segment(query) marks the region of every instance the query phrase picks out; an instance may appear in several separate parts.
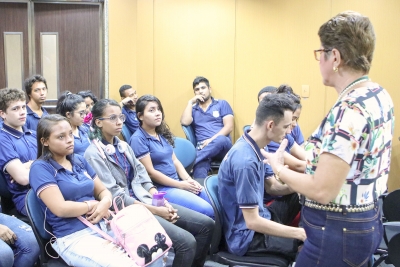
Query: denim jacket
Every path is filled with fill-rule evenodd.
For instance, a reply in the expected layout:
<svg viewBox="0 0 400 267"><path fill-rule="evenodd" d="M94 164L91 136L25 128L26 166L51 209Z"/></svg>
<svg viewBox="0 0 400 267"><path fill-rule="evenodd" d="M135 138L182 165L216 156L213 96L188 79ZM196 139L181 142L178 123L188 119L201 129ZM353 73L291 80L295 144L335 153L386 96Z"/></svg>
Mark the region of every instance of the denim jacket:
<svg viewBox="0 0 400 267"><path fill-rule="evenodd" d="M133 204L136 199L129 195L126 175L121 167L115 162L113 158L104 151L105 160L99 151L97 146L92 142L91 144L87 149L84 155L85 158L93 168L100 179L106 187L111 193L114 198L119 196L123 199L125 207L126 206ZM152 205L152 197L149 191L154 186L143 164L136 158L132 149L126 142L122 141L117 137L113 137L119 142L125 143L126 147L125 156L134 169L134 177L131 184L134 193L140 202Z"/></svg>

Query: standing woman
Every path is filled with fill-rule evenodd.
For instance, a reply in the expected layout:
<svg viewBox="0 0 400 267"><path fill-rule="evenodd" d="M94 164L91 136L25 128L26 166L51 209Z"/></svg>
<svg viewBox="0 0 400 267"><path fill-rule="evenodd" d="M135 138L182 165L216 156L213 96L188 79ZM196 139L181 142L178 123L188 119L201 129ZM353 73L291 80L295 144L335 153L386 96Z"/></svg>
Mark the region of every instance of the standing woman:
<svg viewBox="0 0 400 267"><path fill-rule="evenodd" d="M88 127L83 124L86 113L86 106L83 98L79 95L67 91L62 94L57 103L56 109L56 113L61 115L67 118L71 125L74 138L74 153L79 154L83 156L86 149L90 144L90 141L88 135Z"/></svg>
<svg viewBox="0 0 400 267"><path fill-rule="evenodd" d="M291 188L304 196L302 212L302 218L307 237L303 247L296 261L296 267L311 266L365 266L378 246L382 238L382 225L379 207L376 202L379 195L385 191L389 172L394 124L393 102L387 91L368 77L375 45L375 36L372 24L368 18L356 12L348 11L339 14L321 26L318 33L321 44L320 48L314 51L315 57L319 64L324 85L335 88L338 94L338 99L319 126L306 143L307 163L305 174L296 173L284 167L282 156L286 140L275 154L265 154L276 175L276 179L285 183Z"/></svg>
<svg viewBox="0 0 400 267"><path fill-rule="evenodd" d="M40 121L37 129L38 159L31 165L30 183L39 200L40 206L45 215L46 220L51 227L56 240L51 244L54 249L67 264L71 266L93 267L106 266L104 267L137 266L128 256L128 255L114 244L104 239L96 232L81 222L76 216L86 216L87 220L99 227L108 234L113 235L107 228L103 218L108 218L110 214L108 210L111 205L111 194L102 183L86 160L79 154L73 154L74 146L74 139L70 122L64 117L57 114L44 117Z"/></svg>
<svg viewBox="0 0 400 267"><path fill-rule="evenodd" d="M152 95L144 95L137 100L136 105L136 110L140 125L138 129L132 136L129 143L138 159L145 167L149 175L159 190L167 192L167 197L171 202L199 212L208 216L214 219L214 212L209 199L203 188L198 182L191 178L175 155L173 150L174 142L173 136L164 120L164 115L163 108L159 99Z"/></svg>
<svg viewBox="0 0 400 267"><path fill-rule="evenodd" d="M206 258L208 249L210 245L214 227L214 221L206 216L189 209L165 201L163 206L152 206L152 197L157 191L146 171L144 167L136 158L130 146L125 142L116 137L120 134L125 117L118 103L114 100L102 99L97 102L92 109L93 117L93 122L92 127L94 130L92 143L85 153L85 157L89 163L95 170L104 184L111 192L114 198L119 196L123 199L125 206L136 204L142 204L151 212L163 227L168 235L172 239L175 256L172 267L189 266L203 266Z"/></svg>

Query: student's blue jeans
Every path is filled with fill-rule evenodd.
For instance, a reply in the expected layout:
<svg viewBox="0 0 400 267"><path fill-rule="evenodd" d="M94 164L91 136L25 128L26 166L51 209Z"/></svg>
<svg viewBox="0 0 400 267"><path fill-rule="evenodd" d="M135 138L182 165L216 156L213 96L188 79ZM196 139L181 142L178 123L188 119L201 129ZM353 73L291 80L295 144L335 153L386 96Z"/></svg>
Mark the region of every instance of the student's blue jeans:
<svg viewBox="0 0 400 267"><path fill-rule="evenodd" d="M211 205L211 203L203 187L202 191L197 195L193 193L182 189L164 186L157 186L158 191L164 191L168 193L164 197L170 202L179 205L206 215L214 220L214 211Z"/></svg>
<svg viewBox="0 0 400 267"><path fill-rule="evenodd" d="M368 262L380 243L382 238L382 227L380 209L376 208L369 211L342 214L341 212L331 212L314 209L304 206L302 209L302 221L307 237L303 247L296 260L296 267L323 266L323 267L360 266L367 266Z"/></svg>
<svg viewBox="0 0 400 267"><path fill-rule="evenodd" d="M14 232L17 237L17 239L13 245L9 245L0 239L0 267L9 267L13 266L18 267L29 267L34 265L38 258L40 251L40 249L33 232L32 228L28 225L17 218L0 213L0 224L8 227L12 231Z"/></svg>
<svg viewBox="0 0 400 267"><path fill-rule="evenodd" d="M222 160L226 154L232 146L232 143L230 138L226 136L220 135L211 142L201 150L197 150L196 160L193 169L193 178L206 178L210 169L212 160Z"/></svg>

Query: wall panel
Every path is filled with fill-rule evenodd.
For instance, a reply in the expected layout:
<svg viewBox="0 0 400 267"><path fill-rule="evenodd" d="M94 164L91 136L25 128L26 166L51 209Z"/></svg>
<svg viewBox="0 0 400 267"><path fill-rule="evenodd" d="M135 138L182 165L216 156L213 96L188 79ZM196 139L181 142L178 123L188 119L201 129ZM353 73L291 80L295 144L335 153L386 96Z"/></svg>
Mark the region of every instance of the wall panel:
<svg viewBox="0 0 400 267"><path fill-rule="evenodd" d="M5 64L4 41L4 32L22 32L23 40L23 70L25 77L29 72L28 42L28 26L27 3L0 3L0 88L6 88ZM21 84L18 88L23 89L22 81Z"/></svg>
<svg viewBox="0 0 400 267"><path fill-rule="evenodd" d="M400 81L397 73L400 68L400 21L397 14L400 9L400 0L352 0L306 0L302 1L282 0L140 0L132 0L137 2L136 9L130 10L133 20L136 16L136 43L129 49L136 49L136 76L139 95L150 93L159 97L163 103L169 125L176 135L183 136L179 123L180 116L189 98L193 95L191 83L196 75L203 75L210 79L214 97L228 99L235 113L235 141L242 133L242 126L252 122L257 104L256 95L261 88L268 85L290 84L298 94L303 84L310 86L310 98L302 100L303 108L300 124L306 138L313 132L337 98L336 90L324 87L319 71L319 66L313 55L313 50L320 47L317 33L321 24L340 11L351 9L358 11L370 17L375 27L377 38L377 46L370 76L390 91L396 107L398 105ZM391 175L389 184L391 189L400 187L400 182L396 175L400 170L400 151L398 138L400 134L400 126L397 122L395 133ZM110 25L127 29L127 32L134 32L135 22L121 19L129 11L119 14L110 12ZM131 62L121 60L110 69L110 80L121 79L119 75L132 66ZM125 36L121 33L114 35L110 34L110 55L122 47L129 48L129 46L112 46ZM129 7L124 0L110 1L110 11L123 1L125 9ZM398 118L400 111L395 109ZM131 58L129 50L126 55Z"/></svg>
<svg viewBox="0 0 400 267"><path fill-rule="evenodd" d="M138 44L137 41L137 0L112 0L109 4L109 85L109 97L113 99L120 100L118 89L124 84L129 84L136 88L137 84L137 50L136 48Z"/></svg>
<svg viewBox="0 0 400 267"><path fill-rule="evenodd" d="M235 1L217 1L213 0L201 1L186 1L176 0L166 1L160 0L154 2L154 94L161 99L167 118L168 123L176 135L184 135L180 128L180 117L189 99L193 97L192 81L197 76L204 76L209 79L212 90L212 95L216 98L226 99L233 107L234 73L235 15Z"/></svg>
<svg viewBox="0 0 400 267"><path fill-rule="evenodd" d="M99 6L95 5L52 4L42 4L36 3L34 7L35 19L35 42L36 64L36 72L41 73L41 59L40 32L57 32L59 40L59 88L60 92L67 90L74 92L85 90L92 90L94 94L100 96L103 87L100 83L100 75L99 38L100 27Z"/></svg>

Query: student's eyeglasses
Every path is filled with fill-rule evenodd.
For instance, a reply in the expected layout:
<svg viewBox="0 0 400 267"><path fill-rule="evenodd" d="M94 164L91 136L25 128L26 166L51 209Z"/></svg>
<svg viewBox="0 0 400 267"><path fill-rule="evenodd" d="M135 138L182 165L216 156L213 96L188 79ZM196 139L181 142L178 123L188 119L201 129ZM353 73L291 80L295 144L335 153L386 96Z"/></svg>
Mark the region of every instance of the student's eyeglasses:
<svg viewBox="0 0 400 267"><path fill-rule="evenodd" d="M316 60L319 61L320 61L320 57L322 52L329 52L333 50L331 49L317 49L319 50L314 50L314 55Z"/></svg>
<svg viewBox="0 0 400 267"><path fill-rule="evenodd" d="M120 120L123 122L125 121L126 117L124 114L121 114L118 116L114 114L109 117L106 117L96 118L100 120L105 120L107 119L111 121L111 122L115 122L116 123L118 118Z"/></svg>

